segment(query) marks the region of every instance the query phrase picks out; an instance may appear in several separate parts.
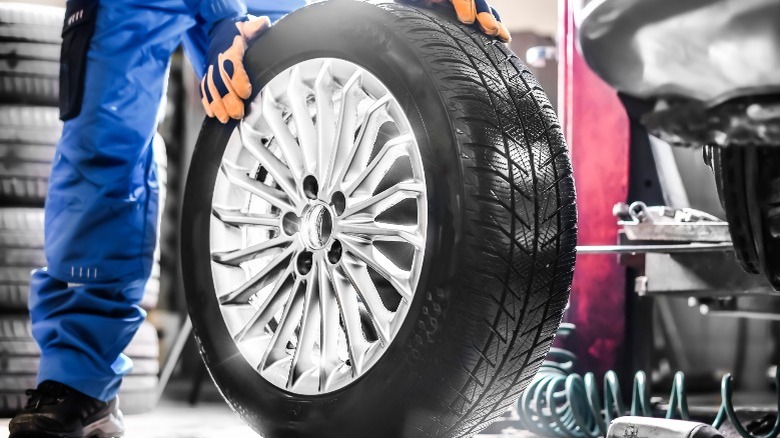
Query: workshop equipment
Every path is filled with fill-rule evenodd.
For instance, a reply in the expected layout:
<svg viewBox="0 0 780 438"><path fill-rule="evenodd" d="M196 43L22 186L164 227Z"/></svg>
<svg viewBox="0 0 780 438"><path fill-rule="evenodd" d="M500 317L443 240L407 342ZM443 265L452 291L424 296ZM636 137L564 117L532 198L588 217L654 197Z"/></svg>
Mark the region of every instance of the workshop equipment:
<svg viewBox="0 0 780 438"><path fill-rule="evenodd" d="M589 372L583 376L572 372L577 358L570 352L559 348L553 348L534 380L518 402L518 409L523 426L530 431L539 435L565 438L578 437L604 437L612 420L623 416L627 413L634 417L663 416L667 419L679 418L683 420L690 420L685 374L681 372L676 373L667 408L663 411L659 405L651 403L649 383L644 371L637 372L634 377L630 410L626 410L617 374L613 371L608 371L604 378L602 399L594 374ZM733 382L731 374L725 374L721 384L721 405L711 427L718 429L728 420L742 438L776 438L780 432L780 415L776 420L770 431L757 437L747 430L738 417L732 400L733 392ZM562 324L558 335L567 336L575 330L572 324ZM776 373L778 408L780 412L780 374ZM663 429L663 423L659 423L659 427L669 433L675 428ZM651 422L640 425L648 426Z"/></svg>
<svg viewBox="0 0 780 438"><path fill-rule="evenodd" d="M718 430L708 425L702 423L687 421L630 416L619 418L613 421L610 426L607 433L606 438L724 438Z"/></svg>

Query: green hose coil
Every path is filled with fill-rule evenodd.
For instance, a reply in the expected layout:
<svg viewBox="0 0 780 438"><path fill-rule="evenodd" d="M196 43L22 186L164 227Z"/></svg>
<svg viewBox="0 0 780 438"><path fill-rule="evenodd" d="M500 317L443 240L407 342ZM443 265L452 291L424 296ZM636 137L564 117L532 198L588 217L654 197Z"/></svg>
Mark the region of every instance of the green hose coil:
<svg viewBox="0 0 780 438"><path fill-rule="evenodd" d="M634 379L630 411L625 408L617 374L613 370L606 373L603 386L603 408L594 373L587 373L584 377L573 372L576 356L567 350L553 348L534 379L517 403L521 422L526 429L538 435L565 438L589 438L604 437L612 420L625 415L651 417L653 413L651 408L649 383L644 372L636 372ZM772 428L766 435L752 435L742 424L738 418L732 400L734 382L730 373L723 377L721 385L722 403L712 426L718 429L728 419L742 438L776 438L780 432L780 415ZM676 372L672 388L666 418L690 419L684 373ZM558 335L565 336L574 331L575 327L571 324L562 324ZM780 373L776 374L776 386L780 389ZM778 390L777 401L780 411L780 390Z"/></svg>

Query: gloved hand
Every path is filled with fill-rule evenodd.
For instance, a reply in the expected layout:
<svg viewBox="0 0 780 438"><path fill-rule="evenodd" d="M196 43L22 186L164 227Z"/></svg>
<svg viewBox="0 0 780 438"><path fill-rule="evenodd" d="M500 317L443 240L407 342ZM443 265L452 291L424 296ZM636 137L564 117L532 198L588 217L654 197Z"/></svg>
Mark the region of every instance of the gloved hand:
<svg viewBox="0 0 780 438"><path fill-rule="evenodd" d="M227 19L218 22L210 32L211 41L207 57L208 69L201 82L202 103L208 116L217 118L223 123L227 123L230 118L241 119L244 115L244 100L250 96L252 89L250 80L243 64L244 55L250 42L263 34L270 26L270 21L268 17L253 18L246 21L238 21Z"/></svg>
<svg viewBox="0 0 780 438"><path fill-rule="evenodd" d="M455 10L458 18L462 23L471 25L476 23L482 32L491 37L495 37L501 41L507 43L511 41L511 37L509 31L501 21L499 13L488 4L487 0L399 0L403 3L421 5L429 7L433 5L446 4L451 4Z"/></svg>

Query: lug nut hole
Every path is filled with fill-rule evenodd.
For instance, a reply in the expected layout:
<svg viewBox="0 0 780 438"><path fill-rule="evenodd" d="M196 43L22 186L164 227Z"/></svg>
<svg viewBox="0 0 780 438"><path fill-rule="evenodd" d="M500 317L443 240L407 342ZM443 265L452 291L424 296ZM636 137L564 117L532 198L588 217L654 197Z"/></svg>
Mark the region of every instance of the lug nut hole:
<svg viewBox="0 0 780 438"><path fill-rule="evenodd" d="M311 175L308 176L303 179L303 188L304 192L309 199L317 199L318 195L319 189L318 183L315 177Z"/></svg>
<svg viewBox="0 0 780 438"><path fill-rule="evenodd" d="M283 216L282 221L282 229L286 235L293 235L297 233L300 229L300 218L292 212L289 212Z"/></svg>
<svg viewBox="0 0 780 438"><path fill-rule="evenodd" d="M311 271L313 263L313 253L305 251L298 255L296 263L298 272L301 275L307 275Z"/></svg>
<svg viewBox="0 0 780 438"><path fill-rule="evenodd" d="M327 256L328 259L331 264L337 264L341 259L343 250L342 245L338 240L335 240L328 251Z"/></svg>
<svg viewBox="0 0 780 438"><path fill-rule="evenodd" d="M343 214L346 207L346 202L345 195L341 192L335 192L331 198L331 203L333 207L336 214L339 215Z"/></svg>

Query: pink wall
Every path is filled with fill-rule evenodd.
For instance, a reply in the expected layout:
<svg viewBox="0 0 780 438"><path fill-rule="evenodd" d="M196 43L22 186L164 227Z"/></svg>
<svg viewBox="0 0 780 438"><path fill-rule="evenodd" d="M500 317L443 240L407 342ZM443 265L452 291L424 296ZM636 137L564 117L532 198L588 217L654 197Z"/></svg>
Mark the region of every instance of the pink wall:
<svg viewBox="0 0 780 438"><path fill-rule="evenodd" d="M618 202L625 202L628 190L629 126L627 117L615 93L591 71L575 47L575 27L572 12L572 0L560 0L560 58L559 62L560 98L559 106L565 133L571 150L578 195L579 223L579 245L615 244L617 226L611 207ZM571 304L566 320L578 326L576 335L565 345L579 356L579 368L600 374L616 365L625 336L625 270L618 264L615 255L579 255L577 260Z"/></svg>

